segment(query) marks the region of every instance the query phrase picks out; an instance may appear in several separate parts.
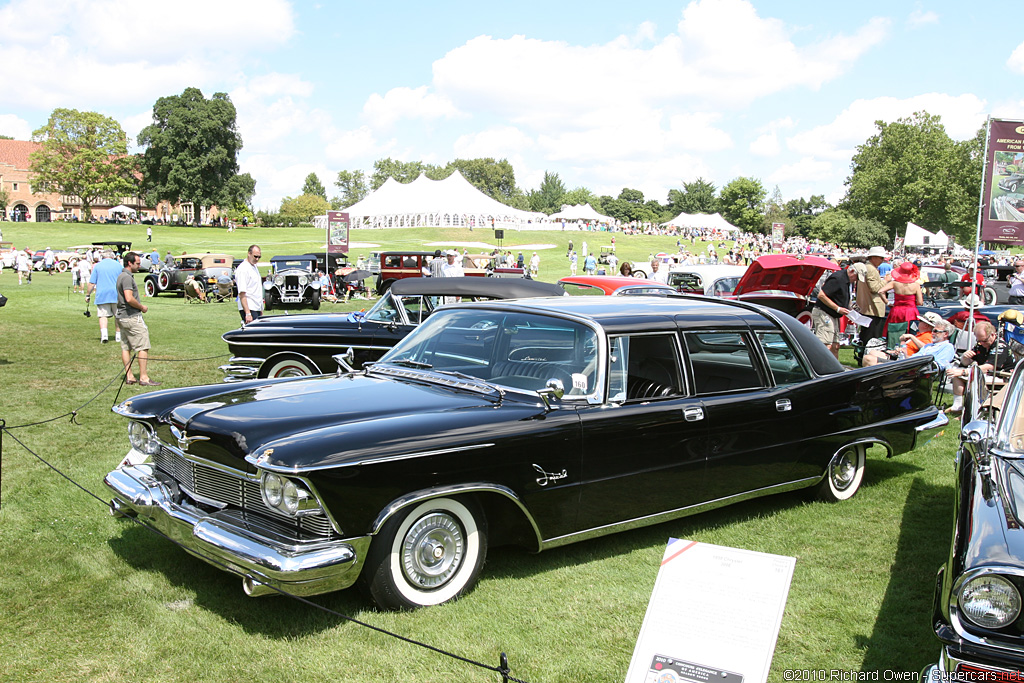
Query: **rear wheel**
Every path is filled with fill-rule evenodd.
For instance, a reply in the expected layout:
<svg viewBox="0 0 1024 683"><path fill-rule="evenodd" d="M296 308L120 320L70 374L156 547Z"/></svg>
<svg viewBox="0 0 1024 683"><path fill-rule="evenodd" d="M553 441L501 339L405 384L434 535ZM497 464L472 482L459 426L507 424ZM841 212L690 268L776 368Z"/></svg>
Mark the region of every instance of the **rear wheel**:
<svg viewBox="0 0 1024 683"><path fill-rule="evenodd" d="M640 279L647 279L647 272L642 269L634 269L632 272L632 277Z"/></svg>
<svg viewBox="0 0 1024 683"><path fill-rule="evenodd" d="M67 271L69 266L68 262L62 260L57 262L57 270L62 273Z"/></svg>
<svg viewBox="0 0 1024 683"><path fill-rule="evenodd" d="M845 447L834 456L828 466L823 480L818 486L816 493L819 499L829 502L836 502L852 498L859 489L863 479L866 459L866 447L863 443Z"/></svg>
<svg viewBox="0 0 1024 683"><path fill-rule="evenodd" d="M372 542L363 572L364 584L376 604L384 609L410 609L441 604L465 594L475 585L484 564L487 548L486 522L478 507L467 500L440 498L426 501L389 519Z"/></svg>
<svg viewBox="0 0 1024 683"><path fill-rule="evenodd" d="M812 317L810 312L804 309L795 316L798 322L799 322L810 330L813 329Z"/></svg>

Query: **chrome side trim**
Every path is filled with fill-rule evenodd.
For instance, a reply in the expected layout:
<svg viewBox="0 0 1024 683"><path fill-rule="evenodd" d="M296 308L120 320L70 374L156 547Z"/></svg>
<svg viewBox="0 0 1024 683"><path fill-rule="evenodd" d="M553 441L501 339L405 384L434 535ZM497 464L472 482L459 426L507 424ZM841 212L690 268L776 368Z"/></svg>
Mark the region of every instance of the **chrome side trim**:
<svg viewBox="0 0 1024 683"><path fill-rule="evenodd" d="M301 348L305 347L334 349L351 347L357 349L371 349L390 350L391 346L368 345L337 343L307 343L287 341L275 342L232 341L231 344L235 346L276 347Z"/></svg>
<svg viewBox="0 0 1024 683"><path fill-rule="evenodd" d="M140 420L152 420L157 418L156 414L144 414L132 412L131 411L132 400L127 400L120 404L116 405L111 408L112 412L126 418Z"/></svg>
<svg viewBox="0 0 1024 683"><path fill-rule="evenodd" d="M393 501L380 512L374 521L369 532L369 536L376 536L386 521L400 510L425 500L446 496L473 493L491 493L501 495L516 504L533 529L536 538L538 550L544 546L539 529L533 516L513 491L507 487L498 484L480 483L468 483L432 488L410 493Z"/></svg>
<svg viewBox="0 0 1024 683"><path fill-rule="evenodd" d="M332 464L302 467L293 467L273 465L261 460L265 452L257 452L251 453L245 457L246 461L262 470L282 474L295 475L305 472L311 472L326 469L335 469L387 462L399 461L408 459L441 455L496 446L496 443L482 443L436 450L416 452L378 458L372 458L350 463L338 464Z"/></svg>
<svg viewBox="0 0 1024 683"><path fill-rule="evenodd" d="M546 550L606 535L612 533L648 526L708 511L736 503L768 495L806 488L822 480L818 477L812 477L759 489L673 510L593 528L541 541L541 550Z"/></svg>
<svg viewBox="0 0 1024 683"><path fill-rule="evenodd" d="M914 439L912 448L916 448L927 444L943 429L949 424L949 420L943 411L938 411L936 415L929 421L916 427L914 431Z"/></svg>

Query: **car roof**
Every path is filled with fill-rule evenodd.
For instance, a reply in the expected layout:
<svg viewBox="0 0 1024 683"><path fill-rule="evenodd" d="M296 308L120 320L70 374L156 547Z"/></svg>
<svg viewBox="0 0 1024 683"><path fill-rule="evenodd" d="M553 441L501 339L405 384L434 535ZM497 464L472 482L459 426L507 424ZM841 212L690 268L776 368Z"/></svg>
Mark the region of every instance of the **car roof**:
<svg viewBox="0 0 1024 683"><path fill-rule="evenodd" d="M694 273L706 277L710 277L714 278L726 276L740 276L747 270L748 266L718 264L710 265L706 264L702 265L672 265L669 270L670 274L679 273Z"/></svg>
<svg viewBox="0 0 1024 683"><path fill-rule="evenodd" d="M610 294L615 292L625 287L641 287L659 289L664 289L668 291L676 291L663 283L643 278L638 278L618 276L585 276L570 276L560 279L559 283L587 285L599 288Z"/></svg>
<svg viewBox="0 0 1024 683"><path fill-rule="evenodd" d="M307 254L305 255L280 255L271 257L270 261L273 262L296 261L315 261L317 260L316 256Z"/></svg>
<svg viewBox="0 0 1024 683"><path fill-rule="evenodd" d="M435 252L419 251L389 251L385 252L379 252L381 256L393 255L412 256L435 256ZM443 256L445 250L441 250Z"/></svg>
<svg viewBox="0 0 1024 683"><path fill-rule="evenodd" d="M565 296L565 291L556 284L518 278L453 277L443 278L407 278L396 281L390 288L395 295L424 295L502 298L516 298Z"/></svg>

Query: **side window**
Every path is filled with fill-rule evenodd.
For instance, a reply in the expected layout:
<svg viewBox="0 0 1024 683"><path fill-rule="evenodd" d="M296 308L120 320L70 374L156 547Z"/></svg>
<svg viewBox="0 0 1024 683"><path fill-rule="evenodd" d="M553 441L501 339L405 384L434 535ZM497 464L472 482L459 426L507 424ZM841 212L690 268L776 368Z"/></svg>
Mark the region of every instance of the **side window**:
<svg viewBox="0 0 1024 683"><path fill-rule="evenodd" d="M758 333L757 337L765 353L770 370L777 385L782 386L806 381L811 377L800 361L797 355L781 333Z"/></svg>
<svg viewBox="0 0 1024 683"><path fill-rule="evenodd" d="M678 351L674 334L642 335L616 337L612 338L610 349L610 383L609 396L611 401L642 400L678 396L682 385Z"/></svg>
<svg viewBox="0 0 1024 683"><path fill-rule="evenodd" d="M397 268L401 266L401 257L397 255L390 255L385 258L385 267L392 268Z"/></svg>
<svg viewBox="0 0 1024 683"><path fill-rule="evenodd" d="M755 355L749 345L749 338L739 333L729 332L685 332L684 337L697 394L707 394L758 388L764 385L757 369Z"/></svg>

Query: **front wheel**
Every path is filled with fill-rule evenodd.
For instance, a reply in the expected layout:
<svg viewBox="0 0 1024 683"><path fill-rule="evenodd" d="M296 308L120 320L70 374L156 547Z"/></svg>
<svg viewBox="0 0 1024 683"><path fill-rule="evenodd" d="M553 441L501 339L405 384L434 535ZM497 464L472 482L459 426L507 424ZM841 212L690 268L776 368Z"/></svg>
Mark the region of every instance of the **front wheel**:
<svg viewBox="0 0 1024 683"><path fill-rule="evenodd" d="M156 284L153 279L146 278L144 285L144 288L146 296L155 297L158 293L157 289Z"/></svg>
<svg viewBox="0 0 1024 683"><path fill-rule="evenodd" d="M311 305L313 310L319 310L321 301L321 294L319 290L314 290L311 296Z"/></svg>
<svg viewBox="0 0 1024 683"><path fill-rule="evenodd" d="M158 291L164 291L169 287L170 283L170 274L166 271L162 271L157 275L156 282L156 286Z"/></svg>
<svg viewBox="0 0 1024 683"><path fill-rule="evenodd" d="M984 298L984 305L989 306L996 305L998 301L998 297L996 291L990 287L986 287L983 292Z"/></svg>
<svg viewBox="0 0 1024 683"><path fill-rule="evenodd" d="M863 480L866 457L866 445L858 444L845 447L834 456L828 466L823 480L818 486L816 491L817 497L821 500L829 502L836 502L850 499L856 494Z"/></svg>
<svg viewBox="0 0 1024 683"><path fill-rule="evenodd" d="M69 266L68 262L64 261L58 261L56 268L60 273L66 272L68 270Z"/></svg>
<svg viewBox="0 0 1024 683"><path fill-rule="evenodd" d="M365 586L375 603L383 609L410 609L441 604L459 597L473 588L483 567L487 549L486 523L482 514L473 503L447 498L439 498L426 501L389 519L372 542L363 572Z"/></svg>

